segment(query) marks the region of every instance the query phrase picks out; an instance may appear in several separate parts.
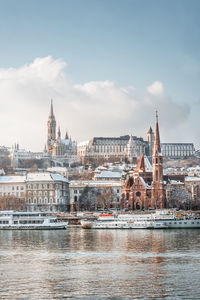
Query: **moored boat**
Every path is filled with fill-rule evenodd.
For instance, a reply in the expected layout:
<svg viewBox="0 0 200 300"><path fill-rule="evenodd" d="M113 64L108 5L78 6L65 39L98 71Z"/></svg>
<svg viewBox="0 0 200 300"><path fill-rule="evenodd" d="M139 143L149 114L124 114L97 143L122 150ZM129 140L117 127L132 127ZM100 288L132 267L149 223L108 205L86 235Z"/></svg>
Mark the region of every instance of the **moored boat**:
<svg viewBox="0 0 200 300"><path fill-rule="evenodd" d="M68 222L58 222L57 218L50 215L51 214L40 212L24 212L4 211L0 211L0 230L41 230L48 229L46 230L55 229L65 229L67 228Z"/></svg>
<svg viewBox="0 0 200 300"><path fill-rule="evenodd" d="M175 211L165 210L158 210L153 213L131 214L100 214L97 220L93 221L83 220L81 223L83 228L102 229L162 229L185 228L200 228L200 219L196 218L192 215L184 216L177 216Z"/></svg>

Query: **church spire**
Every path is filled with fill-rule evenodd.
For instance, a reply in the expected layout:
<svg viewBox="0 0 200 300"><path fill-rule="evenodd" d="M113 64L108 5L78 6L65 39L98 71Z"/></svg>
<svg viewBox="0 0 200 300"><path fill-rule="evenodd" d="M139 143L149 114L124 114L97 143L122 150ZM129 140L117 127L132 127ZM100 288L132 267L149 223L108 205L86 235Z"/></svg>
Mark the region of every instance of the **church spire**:
<svg viewBox="0 0 200 300"><path fill-rule="evenodd" d="M153 174L152 189L151 202L152 208L164 208L165 204L165 195L163 177L163 156L162 158L160 139L158 121L158 115L156 110L156 121L155 136L153 150L152 156L153 160Z"/></svg>
<svg viewBox="0 0 200 300"><path fill-rule="evenodd" d="M68 141L69 138L67 129L66 132L65 139L67 139Z"/></svg>
<svg viewBox="0 0 200 300"><path fill-rule="evenodd" d="M58 139L61 138L61 133L60 126L58 126L58 131L57 135Z"/></svg>
<svg viewBox="0 0 200 300"><path fill-rule="evenodd" d="M140 172L145 173L146 171L145 165L144 154L142 154L140 158L134 171L134 173L139 173Z"/></svg>
<svg viewBox="0 0 200 300"><path fill-rule="evenodd" d="M52 148L53 144L56 139L56 122L55 117L53 111L53 100L51 99L50 113L47 124L48 128L47 143L47 148L49 153L51 153L52 152Z"/></svg>
<svg viewBox="0 0 200 300"><path fill-rule="evenodd" d="M51 99L51 105L50 116L53 117L54 116L53 111L53 99Z"/></svg>
<svg viewBox="0 0 200 300"><path fill-rule="evenodd" d="M160 154L161 156L161 152L160 137L159 131L158 118L158 114L156 110L156 121L155 136L154 140L153 153L152 152L153 156L159 155Z"/></svg>

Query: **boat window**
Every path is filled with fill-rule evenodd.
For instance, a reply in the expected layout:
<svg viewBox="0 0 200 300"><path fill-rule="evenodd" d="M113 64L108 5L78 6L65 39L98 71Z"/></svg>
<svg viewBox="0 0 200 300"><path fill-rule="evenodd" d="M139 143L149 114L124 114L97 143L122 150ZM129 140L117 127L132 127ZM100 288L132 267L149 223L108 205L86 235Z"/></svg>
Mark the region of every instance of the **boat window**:
<svg viewBox="0 0 200 300"><path fill-rule="evenodd" d="M179 222L179 224L182 224L182 222Z"/></svg>
<svg viewBox="0 0 200 300"><path fill-rule="evenodd" d="M194 222L191 223L194 224Z"/></svg>
<svg viewBox="0 0 200 300"><path fill-rule="evenodd" d="M174 222L174 224L177 224L177 222Z"/></svg>

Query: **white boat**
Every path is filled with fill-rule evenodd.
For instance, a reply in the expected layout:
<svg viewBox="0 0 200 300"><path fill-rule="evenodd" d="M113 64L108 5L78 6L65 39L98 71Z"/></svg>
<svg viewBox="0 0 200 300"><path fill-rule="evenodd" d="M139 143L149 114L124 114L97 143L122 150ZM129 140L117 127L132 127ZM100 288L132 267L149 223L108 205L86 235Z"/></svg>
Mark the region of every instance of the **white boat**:
<svg viewBox="0 0 200 300"><path fill-rule="evenodd" d="M100 214L97 220L95 221L82 220L81 223L83 228L88 229L92 228L93 229L143 229L166 228L166 225L162 224L162 222L152 219L151 215L148 216L144 215L124 215L104 214Z"/></svg>
<svg viewBox="0 0 200 300"><path fill-rule="evenodd" d="M68 222L58 222L57 218L49 215L47 213L37 212L24 212L4 211L0 211L0 230L40 230L49 229L47 230L54 229L66 229L68 224Z"/></svg>
<svg viewBox="0 0 200 300"><path fill-rule="evenodd" d="M182 228L200 228L200 219L195 219L194 216L189 216L185 217L185 216L178 217L174 211L164 210L159 210L154 213L132 214L100 214L96 221L91 221L85 220L81 221L82 226L83 228L102 229L161 229Z"/></svg>

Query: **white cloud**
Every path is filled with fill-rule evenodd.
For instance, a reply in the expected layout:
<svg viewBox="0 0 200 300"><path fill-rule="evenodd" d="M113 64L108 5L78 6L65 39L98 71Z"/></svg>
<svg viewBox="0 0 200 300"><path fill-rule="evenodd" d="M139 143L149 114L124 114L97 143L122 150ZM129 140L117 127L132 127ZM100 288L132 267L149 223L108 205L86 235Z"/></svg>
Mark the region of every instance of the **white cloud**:
<svg viewBox="0 0 200 300"><path fill-rule="evenodd" d="M146 137L146 133L149 127L154 121L155 110L159 111L161 130L161 137L166 141L192 141L186 128L182 137L182 126L186 126L190 110L188 105L178 103L171 98L166 94L162 83L158 81L155 82L144 91L139 91L133 86L118 87L114 82L108 81L93 81L83 84L73 83L68 75L66 69L67 63L60 59L54 59L50 56L43 58L36 58L33 63L18 68L0 69L0 117L1 135L0 144L10 145L17 141L23 146L33 150L41 150L46 142L47 126L47 121L49 112L50 98L54 98L54 109L57 121L61 126L62 134L67 128L73 139L81 140L88 139L94 136L117 136L132 133L136 135Z"/></svg>
<svg viewBox="0 0 200 300"><path fill-rule="evenodd" d="M157 81L156 80L153 84L147 87L147 90L150 94L155 95L162 95L164 92L164 88L162 82Z"/></svg>

